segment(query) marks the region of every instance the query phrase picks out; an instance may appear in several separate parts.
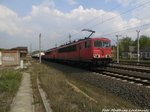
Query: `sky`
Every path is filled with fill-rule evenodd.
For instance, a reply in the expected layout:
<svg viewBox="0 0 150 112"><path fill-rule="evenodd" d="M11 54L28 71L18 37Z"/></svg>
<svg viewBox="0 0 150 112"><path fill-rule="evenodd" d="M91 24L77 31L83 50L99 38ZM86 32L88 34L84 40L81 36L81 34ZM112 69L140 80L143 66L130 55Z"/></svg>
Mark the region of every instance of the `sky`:
<svg viewBox="0 0 150 112"><path fill-rule="evenodd" d="M91 29L97 32L91 38L98 37L105 37L111 39L113 44L117 43L116 42L116 35L121 35L120 38L128 36L136 40L136 30L140 30L140 35L146 35L150 36L150 0L0 0L0 48L11 48L19 46L27 46L31 51L31 46L33 51L38 49L38 43L39 35L41 32L42 44L42 49L45 50L63 44L67 43L69 40L69 35L71 35L71 39L74 40L81 39L89 35L89 32L81 31L83 29Z"/></svg>

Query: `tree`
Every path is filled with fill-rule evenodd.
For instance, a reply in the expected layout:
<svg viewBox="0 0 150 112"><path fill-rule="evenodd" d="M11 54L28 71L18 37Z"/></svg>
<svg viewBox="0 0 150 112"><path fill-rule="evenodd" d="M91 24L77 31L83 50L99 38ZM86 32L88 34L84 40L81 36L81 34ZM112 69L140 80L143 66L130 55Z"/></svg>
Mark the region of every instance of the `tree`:
<svg viewBox="0 0 150 112"><path fill-rule="evenodd" d="M121 39L119 43L120 49L119 48L120 52L128 52L129 50L129 46L133 45L133 39L132 41L131 37L126 37L122 39Z"/></svg>
<svg viewBox="0 0 150 112"><path fill-rule="evenodd" d="M150 45L150 37L143 35L140 37L139 44L140 42L140 48L142 48L144 46Z"/></svg>
<svg viewBox="0 0 150 112"><path fill-rule="evenodd" d="M139 40L140 48L144 48L142 47L147 46L149 45L150 47L150 37L149 37L145 35L141 35ZM134 41L134 45L137 46L137 39Z"/></svg>

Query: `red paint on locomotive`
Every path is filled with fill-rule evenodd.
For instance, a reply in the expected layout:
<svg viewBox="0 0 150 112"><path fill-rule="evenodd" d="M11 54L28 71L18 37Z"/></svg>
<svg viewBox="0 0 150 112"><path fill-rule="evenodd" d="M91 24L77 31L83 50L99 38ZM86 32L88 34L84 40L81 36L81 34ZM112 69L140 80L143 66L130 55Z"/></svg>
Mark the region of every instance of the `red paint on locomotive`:
<svg viewBox="0 0 150 112"><path fill-rule="evenodd" d="M109 62L111 61L112 52L111 49L111 44L110 46L111 41L109 39L105 38L86 38L88 39L83 39L76 42L73 42L66 45L59 46L59 47L48 50L43 57L43 58L48 59L64 60L69 61L74 61L90 63L92 62L93 63Z"/></svg>

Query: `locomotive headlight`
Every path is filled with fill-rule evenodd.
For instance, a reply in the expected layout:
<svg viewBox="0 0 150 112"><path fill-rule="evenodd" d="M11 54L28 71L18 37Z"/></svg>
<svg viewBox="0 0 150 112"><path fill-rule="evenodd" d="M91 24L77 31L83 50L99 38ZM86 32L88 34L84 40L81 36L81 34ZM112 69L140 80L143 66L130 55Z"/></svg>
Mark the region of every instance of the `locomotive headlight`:
<svg viewBox="0 0 150 112"><path fill-rule="evenodd" d="M94 54L93 57L96 58L100 58L100 55L98 54Z"/></svg>
<svg viewBox="0 0 150 112"><path fill-rule="evenodd" d="M110 58L110 55L105 55L105 58Z"/></svg>

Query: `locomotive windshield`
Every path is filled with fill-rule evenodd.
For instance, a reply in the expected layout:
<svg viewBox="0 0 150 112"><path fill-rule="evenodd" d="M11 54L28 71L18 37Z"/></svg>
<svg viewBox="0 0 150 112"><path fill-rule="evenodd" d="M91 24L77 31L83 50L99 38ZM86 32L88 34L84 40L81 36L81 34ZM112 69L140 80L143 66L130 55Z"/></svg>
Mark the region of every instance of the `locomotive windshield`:
<svg viewBox="0 0 150 112"><path fill-rule="evenodd" d="M110 47L110 42L105 41L95 40L94 43L94 47Z"/></svg>
<svg viewBox="0 0 150 112"><path fill-rule="evenodd" d="M103 42L103 47L110 47L110 42Z"/></svg>

